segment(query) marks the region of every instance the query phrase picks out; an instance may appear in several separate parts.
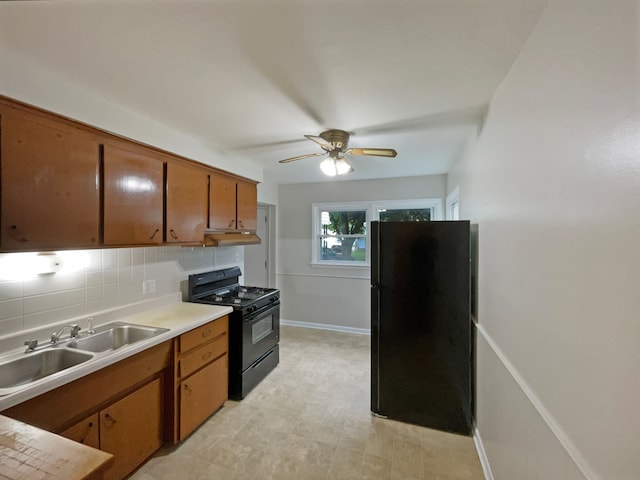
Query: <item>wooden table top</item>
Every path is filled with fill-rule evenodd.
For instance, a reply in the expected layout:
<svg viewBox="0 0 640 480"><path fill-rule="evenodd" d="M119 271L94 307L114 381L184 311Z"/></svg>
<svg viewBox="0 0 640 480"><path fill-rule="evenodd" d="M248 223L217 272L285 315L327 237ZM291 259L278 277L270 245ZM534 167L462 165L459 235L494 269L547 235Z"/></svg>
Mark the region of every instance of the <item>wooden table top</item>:
<svg viewBox="0 0 640 480"><path fill-rule="evenodd" d="M73 441L4 416L0 416L0 480L67 480L100 479L104 470L113 459L113 455Z"/></svg>

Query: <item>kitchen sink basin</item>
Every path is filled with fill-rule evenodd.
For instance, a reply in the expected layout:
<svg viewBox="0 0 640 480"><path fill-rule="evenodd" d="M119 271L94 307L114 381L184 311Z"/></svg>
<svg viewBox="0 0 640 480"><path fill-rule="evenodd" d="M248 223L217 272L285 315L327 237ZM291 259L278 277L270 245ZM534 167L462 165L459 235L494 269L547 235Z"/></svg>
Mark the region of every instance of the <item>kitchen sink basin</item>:
<svg viewBox="0 0 640 480"><path fill-rule="evenodd" d="M84 337L77 338L67 343L66 347L95 352L104 352L110 350L115 350L124 346L154 337L169 330L168 329L129 324L122 322L116 322L97 328L95 332Z"/></svg>
<svg viewBox="0 0 640 480"><path fill-rule="evenodd" d="M91 353L77 351L64 349L45 349L40 351L23 354L19 357L0 363L0 388L11 388L27 384L61 371L84 362L94 357Z"/></svg>

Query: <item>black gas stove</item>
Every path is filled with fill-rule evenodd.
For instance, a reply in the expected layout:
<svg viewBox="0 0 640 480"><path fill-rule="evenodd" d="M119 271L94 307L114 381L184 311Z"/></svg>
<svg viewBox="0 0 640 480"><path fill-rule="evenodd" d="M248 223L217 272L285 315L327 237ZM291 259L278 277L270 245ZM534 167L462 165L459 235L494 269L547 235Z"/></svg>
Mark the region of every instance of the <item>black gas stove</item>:
<svg viewBox="0 0 640 480"><path fill-rule="evenodd" d="M244 286L239 285L238 281L241 271L238 266L226 269L191 275L189 277L189 293L188 300L192 302L233 306L235 310L241 310L244 316L252 313L265 306L279 301L279 290L271 288Z"/></svg>
<svg viewBox="0 0 640 480"><path fill-rule="evenodd" d="M231 268L190 275L188 279L188 301L198 303L231 306L233 310L229 317L229 397L233 399L241 399L265 377L279 362L279 313L280 309L279 290L271 288L244 286L239 285L240 267Z"/></svg>

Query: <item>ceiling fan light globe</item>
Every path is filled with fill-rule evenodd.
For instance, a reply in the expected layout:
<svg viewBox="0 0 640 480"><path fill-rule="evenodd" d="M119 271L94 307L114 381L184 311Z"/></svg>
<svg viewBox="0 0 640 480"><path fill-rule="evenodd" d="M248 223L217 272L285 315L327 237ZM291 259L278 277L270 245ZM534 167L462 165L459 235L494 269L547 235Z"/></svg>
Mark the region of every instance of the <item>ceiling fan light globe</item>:
<svg viewBox="0 0 640 480"><path fill-rule="evenodd" d="M332 177L337 175L338 173L335 163L334 159L330 158L327 158L320 163L320 168L323 173L328 176Z"/></svg>
<svg viewBox="0 0 640 480"><path fill-rule="evenodd" d="M335 161L335 168L337 172L338 175L341 175L353 172L354 171L352 166L343 158L339 158L339 159Z"/></svg>

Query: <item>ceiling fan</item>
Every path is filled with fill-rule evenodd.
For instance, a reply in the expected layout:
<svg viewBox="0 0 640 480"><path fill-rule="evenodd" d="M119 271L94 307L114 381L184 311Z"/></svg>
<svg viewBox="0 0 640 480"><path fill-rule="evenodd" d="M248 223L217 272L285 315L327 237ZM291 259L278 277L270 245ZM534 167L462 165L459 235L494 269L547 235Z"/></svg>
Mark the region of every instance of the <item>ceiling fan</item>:
<svg viewBox="0 0 640 480"><path fill-rule="evenodd" d="M347 148L350 134L344 130L331 129L320 133L320 136L308 135L303 135L308 139L320 145L324 152L312 153L285 159L279 161L279 163L287 163L312 157L329 155L320 165L321 170L328 176L342 175L353 172L353 168L347 161L344 155L363 156L367 156L396 157L397 153L395 149L375 148Z"/></svg>

